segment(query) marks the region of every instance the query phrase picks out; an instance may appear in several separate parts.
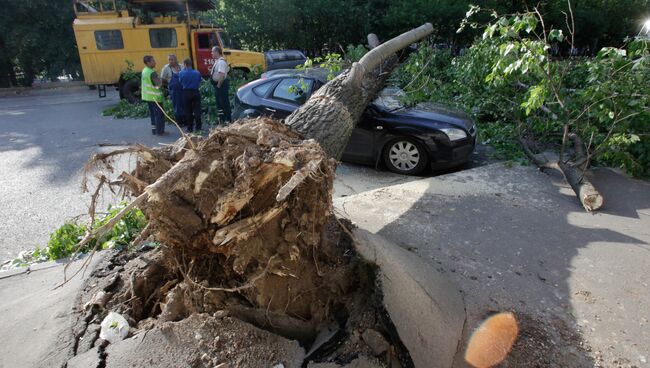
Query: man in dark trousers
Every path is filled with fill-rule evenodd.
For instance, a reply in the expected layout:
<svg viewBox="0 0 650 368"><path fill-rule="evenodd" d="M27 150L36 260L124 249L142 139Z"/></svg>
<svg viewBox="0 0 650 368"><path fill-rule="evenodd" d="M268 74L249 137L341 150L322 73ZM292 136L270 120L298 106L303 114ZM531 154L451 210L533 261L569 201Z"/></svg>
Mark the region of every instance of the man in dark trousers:
<svg viewBox="0 0 650 368"><path fill-rule="evenodd" d="M202 126L201 119L201 100L199 91L199 87L202 79L200 73L192 68L192 61L188 58L184 60L184 69L180 72L179 77L183 92L183 97L185 117L185 122L187 125L187 132L200 131Z"/></svg>
<svg viewBox="0 0 650 368"><path fill-rule="evenodd" d="M222 123L231 122L231 114L230 103L228 95L229 85L229 81L227 77L229 67L226 61L223 57L220 47L216 46L212 48L212 56L216 61L211 70L210 69L211 80L214 87L219 120Z"/></svg>
<svg viewBox="0 0 650 368"><path fill-rule="evenodd" d="M161 82L154 69L156 65L154 57L146 54L143 59L145 65L141 75L141 97L143 101L147 102L149 108L151 123L152 134L165 135L164 127L165 128L163 113L159 105L162 105L164 97L161 87Z"/></svg>

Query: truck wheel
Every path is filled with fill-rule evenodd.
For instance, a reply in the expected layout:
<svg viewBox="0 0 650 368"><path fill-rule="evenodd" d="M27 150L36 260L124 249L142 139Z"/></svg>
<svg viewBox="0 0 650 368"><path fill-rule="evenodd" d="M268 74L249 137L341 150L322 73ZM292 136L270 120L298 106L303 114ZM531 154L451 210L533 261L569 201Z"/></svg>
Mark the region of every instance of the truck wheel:
<svg viewBox="0 0 650 368"><path fill-rule="evenodd" d="M128 102L132 104L139 103L141 100L140 81L136 79L130 79L125 82L122 86L121 91L121 96Z"/></svg>

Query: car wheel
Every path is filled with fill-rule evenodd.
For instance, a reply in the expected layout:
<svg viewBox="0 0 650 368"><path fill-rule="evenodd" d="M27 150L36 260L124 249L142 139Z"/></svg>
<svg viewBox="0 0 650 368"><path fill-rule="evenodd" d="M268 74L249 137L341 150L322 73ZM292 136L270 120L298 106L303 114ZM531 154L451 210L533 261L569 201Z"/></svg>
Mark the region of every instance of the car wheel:
<svg viewBox="0 0 650 368"><path fill-rule="evenodd" d="M398 138L388 143L385 147L383 155L385 165L389 170L400 174L409 175L418 175L426 169L429 163L429 159L425 150L421 144L413 139L409 138Z"/></svg>

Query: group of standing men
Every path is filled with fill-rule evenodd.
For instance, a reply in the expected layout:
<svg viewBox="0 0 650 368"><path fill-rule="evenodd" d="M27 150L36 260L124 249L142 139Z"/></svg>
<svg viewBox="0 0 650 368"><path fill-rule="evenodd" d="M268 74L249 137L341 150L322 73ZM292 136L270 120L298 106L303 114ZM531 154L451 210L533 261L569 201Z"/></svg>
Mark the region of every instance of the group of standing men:
<svg viewBox="0 0 650 368"><path fill-rule="evenodd" d="M201 99L199 89L202 78L199 72L192 68L192 61L188 58L183 61L183 66L179 65L176 55L169 55L167 64L162 68L160 78L155 71L156 62L153 56L147 55L143 60L145 66L142 72L141 81L141 97L148 105L150 114L152 134L157 135L165 135L164 111L162 109L162 104L164 100L163 87L167 88L172 102L175 120L182 126L186 126L188 132L200 131L202 127L201 116ZM214 89L218 114L220 122L231 122L231 112L228 94L229 82L227 77L229 69L228 65L223 56L220 48L216 45L212 50L212 56L216 61L210 69L210 79Z"/></svg>

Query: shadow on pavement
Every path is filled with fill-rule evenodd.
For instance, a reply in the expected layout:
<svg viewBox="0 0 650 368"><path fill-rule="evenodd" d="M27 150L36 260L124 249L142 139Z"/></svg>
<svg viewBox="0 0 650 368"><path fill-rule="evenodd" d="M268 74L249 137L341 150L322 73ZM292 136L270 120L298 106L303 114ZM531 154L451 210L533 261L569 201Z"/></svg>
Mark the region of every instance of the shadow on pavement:
<svg viewBox="0 0 650 368"><path fill-rule="evenodd" d="M120 120L101 116L102 110L118 102L115 90L109 93L109 98L99 99L95 91L55 91L51 93L25 97L0 98L0 158L5 162L14 162L6 169L15 170L38 170L41 175L45 174L49 182L65 182L78 173L93 152L99 149L99 144L125 144L138 142L155 147L159 142L170 143L180 136L173 126L167 126L170 136L158 137L151 134L148 119L128 119Z"/></svg>
<svg viewBox="0 0 650 368"><path fill-rule="evenodd" d="M607 206L601 213L585 214L576 197L563 194L568 187L557 187L552 178L529 167L504 168L500 164L378 190L350 199L341 206L357 225L364 227L421 256L462 290L466 302L467 314L465 343L484 319L497 311L512 311L518 316L520 333L512 353L500 366L507 367L590 367L599 364L637 363L650 341L643 319L650 305L650 296L647 292L650 235L646 229L650 227L650 184L633 180L609 170L598 170L593 183L605 194ZM629 218L639 219L642 215L641 221L630 223Z"/></svg>

